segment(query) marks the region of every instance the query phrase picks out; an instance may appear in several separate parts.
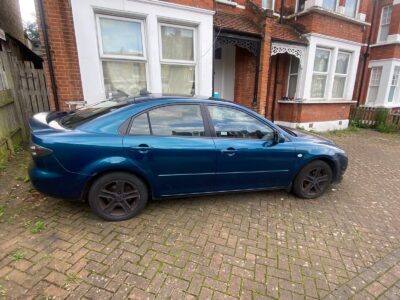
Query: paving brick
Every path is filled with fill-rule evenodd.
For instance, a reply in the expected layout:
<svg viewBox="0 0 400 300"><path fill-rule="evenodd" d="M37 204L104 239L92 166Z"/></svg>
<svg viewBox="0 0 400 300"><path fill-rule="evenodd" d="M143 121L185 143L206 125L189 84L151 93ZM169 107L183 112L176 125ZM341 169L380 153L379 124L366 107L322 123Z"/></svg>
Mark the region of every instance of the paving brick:
<svg viewBox="0 0 400 300"><path fill-rule="evenodd" d="M350 162L349 169L342 183L319 199L304 201L282 191L226 195L189 199L180 199L149 203L144 212L134 219L118 223L106 223L94 217L86 207L29 193L28 184L19 190L2 185L3 175L0 180L0 205L6 206L6 213L14 210L20 212L14 221L9 223L0 221L0 249L5 249L6 253L0 251L0 286L13 294L14 298L36 298L44 295L67 299L88 298L120 299L124 298L223 299L287 299L346 299L350 297L354 299L400 299L400 218L400 208L398 204L400 169L400 138L362 130L358 133L332 137L348 151ZM26 220L34 220L39 218L48 220L44 231L34 236L23 225ZM9 182L17 178L9 172L25 172L24 166L6 170ZM26 256L13 262L12 255L16 249L23 249ZM67 273L77 277L76 281L65 286ZM35 210L23 210L25 203L35 203ZM28 159L24 153L18 161L25 163ZM9 196L21 199L9 203ZM5 186L7 193L1 193Z"/></svg>

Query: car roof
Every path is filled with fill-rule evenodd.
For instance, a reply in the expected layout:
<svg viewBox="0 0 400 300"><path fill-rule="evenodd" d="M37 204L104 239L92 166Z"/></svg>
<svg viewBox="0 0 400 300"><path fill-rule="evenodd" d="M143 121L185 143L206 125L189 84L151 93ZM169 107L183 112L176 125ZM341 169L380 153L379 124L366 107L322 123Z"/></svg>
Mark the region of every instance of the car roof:
<svg viewBox="0 0 400 300"><path fill-rule="evenodd" d="M177 100L202 101L206 101L210 100L217 101L223 103L235 103L231 100L211 97L201 96L194 96L170 95L150 94L151 95L143 96L129 97L127 102L138 103L151 101L160 100Z"/></svg>

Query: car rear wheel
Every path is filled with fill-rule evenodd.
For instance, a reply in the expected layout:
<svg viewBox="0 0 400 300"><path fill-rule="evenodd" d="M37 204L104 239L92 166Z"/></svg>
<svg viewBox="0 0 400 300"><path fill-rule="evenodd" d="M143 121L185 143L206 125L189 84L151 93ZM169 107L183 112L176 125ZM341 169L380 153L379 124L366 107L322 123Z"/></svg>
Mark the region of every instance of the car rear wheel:
<svg viewBox="0 0 400 300"><path fill-rule="evenodd" d="M114 221L119 221L128 219L138 214L146 205L148 198L148 191L146 186L142 180L132 174L120 172L113 173L109 173L101 177L94 182L90 189L88 198L90 207L94 213L105 220Z"/></svg>
<svg viewBox="0 0 400 300"><path fill-rule="evenodd" d="M320 196L325 193L329 186L332 180L332 169L327 163L317 160L312 162L303 168L297 176L294 182L293 189L294 193L298 196L302 198L311 199L316 198Z"/></svg>

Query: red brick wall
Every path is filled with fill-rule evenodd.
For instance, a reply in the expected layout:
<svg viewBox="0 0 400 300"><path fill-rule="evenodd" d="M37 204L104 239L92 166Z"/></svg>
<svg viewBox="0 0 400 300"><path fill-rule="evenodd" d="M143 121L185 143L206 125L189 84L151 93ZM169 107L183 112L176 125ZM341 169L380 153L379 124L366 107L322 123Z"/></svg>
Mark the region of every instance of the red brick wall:
<svg viewBox="0 0 400 300"><path fill-rule="evenodd" d="M312 13L306 14L299 17L298 18L296 23L301 24L306 32L313 32L348 40L358 42L360 43L363 42L363 25L356 24L335 18L335 17L314 12Z"/></svg>
<svg viewBox="0 0 400 300"><path fill-rule="evenodd" d="M384 45L376 47L372 47L370 51L370 60L376 60L390 58L400 58L400 45L398 44L387 44L389 45Z"/></svg>
<svg viewBox="0 0 400 300"><path fill-rule="evenodd" d="M301 123L306 122L312 122L329 121L349 119L350 104L331 103L305 104L279 103L280 107L278 121L295 122Z"/></svg>
<svg viewBox="0 0 400 300"><path fill-rule="evenodd" d="M195 7L212 10L214 7L214 1L212 0L164 0L164 1L178 4ZM240 0L236 1L239 2Z"/></svg>
<svg viewBox="0 0 400 300"><path fill-rule="evenodd" d="M253 97L254 93L255 80L256 64L255 57L250 52L245 49L237 47L236 49L235 66L235 80L234 97L234 101L243 105L249 108L252 108Z"/></svg>
<svg viewBox="0 0 400 300"><path fill-rule="evenodd" d="M60 108L62 110L69 109L64 102L75 100L83 100L83 95L78 58L75 37L73 22L72 12L69 0L43 0L45 16L54 69L56 80L56 85ZM49 90L51 106L54 110L54 100L51 85L48 66L46 57L44 57L44 65L47 84ZM44 46L42 31L40 31L41 42ZM41 28L39 15L38 20L39 28Z"/></svg>

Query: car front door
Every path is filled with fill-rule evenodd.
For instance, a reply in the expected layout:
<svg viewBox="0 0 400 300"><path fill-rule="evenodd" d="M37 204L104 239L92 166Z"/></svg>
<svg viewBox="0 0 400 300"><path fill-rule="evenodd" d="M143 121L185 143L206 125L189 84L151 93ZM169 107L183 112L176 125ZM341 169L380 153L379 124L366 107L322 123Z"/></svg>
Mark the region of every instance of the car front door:
<svg viewBox="0 0 400 300"><path fill-rule="evenodd" d="M218 105L209 105L208 108L210 121L213 132L215 145L217 152L217 171L216 182L219 190L237 190L280 187L287 187L290 183L296 154L294 149L290 142L278 143L274 142L274 129L265 123L251 115L246 111L231 107Z"/></svg>
<svg viewBox="0 0 400 300"><path fill-rule="evenodd" d="M204 109L198 104L175 104L155 108L136 116L131 123L130 129L123 142L131 158L152 178L153 188L156 196L174 195L209 192L215 188L214 181L216 166L215 146L203 118Z"/></svg>

